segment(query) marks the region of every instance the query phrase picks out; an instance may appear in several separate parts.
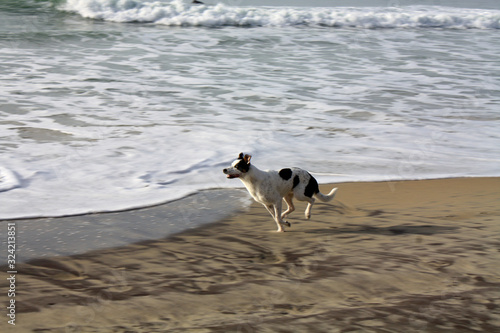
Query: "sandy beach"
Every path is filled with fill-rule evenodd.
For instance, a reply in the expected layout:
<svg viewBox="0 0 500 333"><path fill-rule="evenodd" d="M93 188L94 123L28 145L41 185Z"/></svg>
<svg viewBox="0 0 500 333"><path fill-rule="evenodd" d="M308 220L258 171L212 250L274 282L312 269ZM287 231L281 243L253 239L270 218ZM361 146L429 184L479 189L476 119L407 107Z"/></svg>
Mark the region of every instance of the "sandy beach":
<svg viewBox="0 0 500 333"><path fill-rule="evenodd" d="M314 206L311 221L304 220L304 203L297 204L297 210L288 219L293 225L284 233L274 233L275 225L264 207L254 203L249 210L212 224L177 234L165 239L142 242L110 249L97 250L78 255L42 258L18 265L16 279L16 326L9 325L5 313L0 323L0 332L360 332L500 332L500 178L462 178L413 181L333 184L320 187L323 193L334 187L340 188L334 201L327 204L318 203ZM6 267L2 267L0 274L1 302L5 312L8 286Z"/></svg>

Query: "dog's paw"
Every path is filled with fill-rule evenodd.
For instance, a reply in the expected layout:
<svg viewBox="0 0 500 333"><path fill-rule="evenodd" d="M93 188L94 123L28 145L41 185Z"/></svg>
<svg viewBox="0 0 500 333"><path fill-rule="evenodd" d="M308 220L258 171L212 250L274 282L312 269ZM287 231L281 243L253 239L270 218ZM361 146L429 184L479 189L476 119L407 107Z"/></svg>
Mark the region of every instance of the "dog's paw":
<svg viewBox="0 0 500 333"><path fill-rule="evenodd" d="M291 223L290 223L287 221L284 222L286 226L291 227Z"/></svg>

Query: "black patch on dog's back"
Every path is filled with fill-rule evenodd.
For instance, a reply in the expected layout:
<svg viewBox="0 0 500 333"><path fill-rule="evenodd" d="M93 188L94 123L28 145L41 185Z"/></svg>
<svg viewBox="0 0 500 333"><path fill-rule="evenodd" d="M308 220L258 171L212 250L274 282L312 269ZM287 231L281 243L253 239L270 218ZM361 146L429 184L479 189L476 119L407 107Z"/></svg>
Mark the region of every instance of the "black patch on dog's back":
<svg viewBox="0 0 500 333"><path fill-rule="evenodd" d="M291 188L295 188L300 182L299 176L297 175L296 175L293 180L293 187Z"/></svg>
<svg viewBox="0 0 500 333"><path fill-rule="evenodd" d="M292 174L292 170L289 168L284 168L279 171L279 176L284 180L289 180L291 178Z"/></svg>
<svg viewBox="0 0 500 333"><path fill-rule="evenodd" d="M310 177L308 184L305 189L304 194L306 196L312 198L313 195L319 192L319 186L315 178L309 174L308 174Z"/></svg>

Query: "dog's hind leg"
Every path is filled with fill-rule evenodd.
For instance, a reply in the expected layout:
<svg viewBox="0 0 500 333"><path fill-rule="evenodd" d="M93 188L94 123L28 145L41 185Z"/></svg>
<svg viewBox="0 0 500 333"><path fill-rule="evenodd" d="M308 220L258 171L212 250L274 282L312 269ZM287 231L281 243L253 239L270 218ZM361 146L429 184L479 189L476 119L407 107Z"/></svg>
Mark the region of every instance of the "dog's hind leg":
<svg viewBox="0 0 500 333"><path fill-rule="evenodd" d="M281 218L283 219L295 210L295 207L293 203L293 191L286 196L285 195L284 199L288 207L286 211L282 213Z"/></svg>
<svg viewBox="0 0 500 333"><path fill-rule="evenodd" d="M309 203L308 204L305 211L305 217L308 221L311 217L311 211L312 207L315 202L315 199L313 198L308 198L305 200Z"/></svg>

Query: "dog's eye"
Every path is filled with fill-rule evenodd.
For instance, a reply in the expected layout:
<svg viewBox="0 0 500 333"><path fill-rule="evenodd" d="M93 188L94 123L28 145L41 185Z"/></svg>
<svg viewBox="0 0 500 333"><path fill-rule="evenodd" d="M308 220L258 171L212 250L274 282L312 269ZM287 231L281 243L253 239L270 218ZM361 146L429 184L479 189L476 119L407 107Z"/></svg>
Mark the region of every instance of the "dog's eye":
<svg viewBox="0 0 500 333"><path fill-rule="evenodd" d="M235 168L242 172L247 172L249 168L248 164L243 160L240 160L235 166Z"/></svg>

